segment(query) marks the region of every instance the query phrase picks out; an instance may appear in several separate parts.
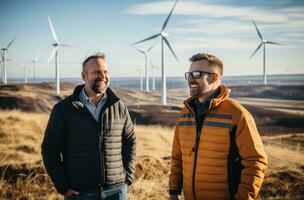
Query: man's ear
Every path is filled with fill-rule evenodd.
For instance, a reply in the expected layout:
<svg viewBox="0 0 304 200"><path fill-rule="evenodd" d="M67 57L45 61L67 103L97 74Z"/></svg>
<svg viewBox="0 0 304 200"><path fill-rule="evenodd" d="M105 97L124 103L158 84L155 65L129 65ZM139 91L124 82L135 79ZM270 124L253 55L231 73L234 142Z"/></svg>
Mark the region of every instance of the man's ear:
<svg viewBox="0 0 304 200"><path fill-rule="evenodd" d="M215 73L211 75L210 78L210 82L211 84L214 83L218 82L220 78L220 74L219 76L217 73Z"/></svg>
<svg viewBox="0 0 304 200"><path fill-rule="evenodd" d="M208 74L207 80L209 84L211 84L215 83L218 79L218 75L216 74L210 74L209 76Z"/></svg>
<svg viewBox="0 0 304 200"><path fill-rule="evenodd" d="M81 75L83 82L84 80L86 75L82 70Z"/></svg>

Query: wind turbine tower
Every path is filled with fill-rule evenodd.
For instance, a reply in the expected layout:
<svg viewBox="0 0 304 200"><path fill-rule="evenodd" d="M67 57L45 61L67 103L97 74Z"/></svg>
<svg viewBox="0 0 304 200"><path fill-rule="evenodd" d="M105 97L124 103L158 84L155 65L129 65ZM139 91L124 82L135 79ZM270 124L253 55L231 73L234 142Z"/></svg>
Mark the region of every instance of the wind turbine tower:
<svg viewBox="0 0 304 200"><path fill-rule="evenodd" d="M143 69L141 68L139 68L135 71L139 71L140 75L140 91L143 91L143 78L142 73Z"/></svg>
<svg viewBox="0 0 304 200"><path fill-rule="evenodd" d="M263 47L263 81L264 85L267 85L266 68L266 44L268 44L283 45L280 43L278 43L270 41L264 40L261 33L260 32L254 20L252 20L253 24L254 25L258 35L259 35L259 37L261 41L261 43L259 45L250 57L249 59L251 59L255 54L261 47L262 45Z"/></svg>
<svg viewBox="0 0 304 200"><path fill-rule="evenodd" d="M162 78L161 76L162 82L162 86L161 103L162 105L166 105L167 104L166 91L166 79L165 60L164 43L165 43L172 53L177 61L178 61L178 59L171 46L167 38L169 35L165 30L168 22L171 16L176 5L178 0L175 0L175 2L168 16L164 22L162 28L160 32L156 34L144 39L137 42L132 45L135 45L141 43L145 41L150 40L156 38L160 36L161 38L161 58L162 74Z"/></svg>
<svg viewBox="0 0 304 200"><path fill-rule="evenodd" d="M155 68L159 69L160 68L155 65L154 64L150 59L150 63L151 67L150 69L152 70L152 89L154 92L155 88L155 76L154 69L157 69Z"/></svg>
<svg viewBox="0 0 304 200"><path fill-rule="evenodd" d="M54 41L55 42L51 45L55 48L54 49L51 54L48 60L48 63L50 63L50 62L53 58L55 55L55 65L56 83L56 92L59 96L60 92L60 87L59 68L58 51L59 47L70 47L70 45L60 43L58 40L56 33L54 28L50 17L48 17L48 20L52 34Z"/></svg>
<svg viewBox="0 0 304 200"><path fill-rule="evenodd" d="M24 83L27 83L28 82L27 75L27 69L28 63L25 63L21 65L24 67Z"/></svg>
<svg viewBox="0 0 304 200"><path fill-rule="evenodd" d="M3 72L2 77L2 81L5 83L3 84L7 84L7 72L6 63L7 59L6 56L8 52L9 47L11 46L15 39L15 37L14 37L7 46L1 49L2 51L2 55L3 69L2 74Z"/></svg>

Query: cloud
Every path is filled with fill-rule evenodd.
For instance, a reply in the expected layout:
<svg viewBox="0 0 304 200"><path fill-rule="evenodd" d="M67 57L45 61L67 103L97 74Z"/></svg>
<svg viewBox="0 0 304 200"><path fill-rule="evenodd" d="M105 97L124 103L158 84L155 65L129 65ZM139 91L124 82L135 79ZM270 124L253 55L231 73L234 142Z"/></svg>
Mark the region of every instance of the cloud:
<svg viewBox="0 0 304 200"><path fill-rule="evenodd" d="M279 12L275 12L260 8L251 6L242 6L242 7L214 4L191 1L182 1L178 3L174 12L175 15L200 16L211 18L222 18L231 17L248 20L254 17L257 20L262 22L275 23L287 21L289 19L284 15ZM160 1L162 2L157 2L141 4L136 4L129 8L126 12L130 14L143 15L160 15L167 14L173 5L173 1Z"/></svg>

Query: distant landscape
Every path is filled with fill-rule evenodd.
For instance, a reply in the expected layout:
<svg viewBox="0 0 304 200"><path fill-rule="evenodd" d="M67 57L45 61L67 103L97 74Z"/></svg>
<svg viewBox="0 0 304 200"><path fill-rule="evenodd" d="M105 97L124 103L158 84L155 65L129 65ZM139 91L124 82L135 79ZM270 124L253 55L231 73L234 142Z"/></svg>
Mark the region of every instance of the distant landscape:
<svg viewBox="0 0 304 200"><path fill-rule="evenodd" d="M40 154L40 146L50 111L55 103L72 93L75 83L62 83L62 95L55 95L55 85L50 82L33 84L0 84L0 195L0 199L63 199L55 190L43 167ZM231 86L232 90L231 96L239 100L253 114L262 137L269 160L269 166L259 199L304 199L304 193L304 99L304 85L287 85L271 84L269 85ZM155 200L168 198L167 186L170 162L170 154L175 121L184 100L188 95L188 88L170 89L168 93L168 106L159 106L159 92L155 91L149 93L137 90L114 87L115 91L127 105L134 123L138 141L136 172L136 181L129 189L129 200L150 199Z"/></svg>

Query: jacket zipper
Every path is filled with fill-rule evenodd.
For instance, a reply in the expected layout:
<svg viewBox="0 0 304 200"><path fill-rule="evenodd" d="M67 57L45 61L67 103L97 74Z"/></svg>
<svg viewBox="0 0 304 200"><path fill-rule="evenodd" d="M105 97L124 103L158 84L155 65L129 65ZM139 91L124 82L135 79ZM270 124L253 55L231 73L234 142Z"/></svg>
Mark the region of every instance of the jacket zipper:
<svg viewBox="0 0 304 200"><path fill-rule="evenodd" d="M101 178L100 176L101 182L102 183L98 186L101 187L105 185L105 174L104 157L104 146L103 135L105 131L100 127L102 121L103 125L102 127L105 128L105 124L103 118L103 114L100 115L100 118L98 122L96 122L95 117L94 119L88 110L88 109L84 107L84 112L93 120L97 127L97 131L98 139L99 145L98 143L99 148L100 166Z"/></svg>
<svg viewBox="0 0 304 200"><path fill-rule="evenodd" d="M202 132L198 131L197 130L196 139L195 145L192 150L193 152L195 149L194 162L193 168L192 181L192 187L194 200L196 200L195 181L196 168L197 162L197 158L198 150L199 142L201 133Z"/></svg>
<svg viewBox="0 0 304 200"><path fill-rule="evenodd" d="M192 189L194 200L196 200L195 182L196 169L197 163L197 156L199 148L200 141L200 137L203 129L204 120L206 119L210 112L211 111L207 112L206 111L204 118L202 119L202 123L201 130L197 130L196 133L196 138L195 145L192 149L192 150L190 153L191 156L191 153L192 152L195 151L194 160L193 170L192 179ZM196 127L197 125L197 119L196 121Z"/></svg>
<svg viewBox="0 0 304 200"><path fill-rule="evenodd" d="M98 120L102 122L102 126L101 127L101 123L98 123L100 130L99 132L98 130L99 142L99 146L100 160L100 164L101 180L101 185L99 186L104 186L105 184L105 162L104 153L105 155L104 148L104 142L103 137L105 130L104 116L102 114L101 117L100 115L101 119L102 120Z"/></svg>

